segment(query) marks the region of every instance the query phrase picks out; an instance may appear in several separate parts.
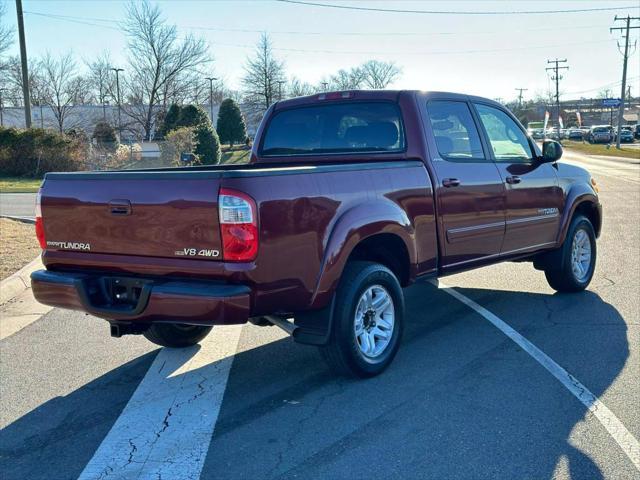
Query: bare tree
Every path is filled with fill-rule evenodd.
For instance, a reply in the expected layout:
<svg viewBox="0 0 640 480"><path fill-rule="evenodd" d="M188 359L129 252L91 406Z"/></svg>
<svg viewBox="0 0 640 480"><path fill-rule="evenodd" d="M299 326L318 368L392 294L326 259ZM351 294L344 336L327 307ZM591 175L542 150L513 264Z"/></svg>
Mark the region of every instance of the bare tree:
<svg viewBox="0 0 640 480"><path fill-rule="evenodd" d="M613 96L612 89L610 88L603 88L598 92L597 97L599 99L603 99L612 98Z"/></svg>
<svg viewBox="0 0 640 480"><path fill-rule="evenodd" d="M370 60L358 66L348 69L342 69L329 77L328 81L320 82L326 84L328 89L333 90L374 89L383 89L387 87L397 79L401 73L401 69L393 62L386 62L375 60Z"/></svg>
<svg viewBox="0 0 640 480"><path fill-rule="evenodd" d="M22 86L23 80L20 60L18 56L12 56L0 63L0 88L4 88L3 95L3 103L14 106L22 106L23 102L23 97ZM40 67L37 61L29 60L29 84L32 104L39 105L37 90L41 76L40 73Z"/></svg>
<svg viewBox="0 0 640 480"><path fill-rule="evenodd" d="M314 86L295 77L293 77L289 83L289 87L288 92L290 97L297 97L310 95L314 94L317 90Z"/></svg>
<svg viewBox="0 0 640 480"><path fill-rule="evenodd" d="M14 37L14 27L9 26L4 23L6 11L6 3L0 3L0 61L4 61L4 57L10 47L13 43Z"/></svg>
<svg viewBox="0 0 640 480"><path fill-rule="evenodd" d="M255 51L254 56L247 58L244 69L245 73L242 79L243 91L243 103L251 115L261 116L278 97L280 92L284 90L282 86L286 83L284 63L274 57L271 41L267 34L262 34Z"/></svg>
<svg viewBox="0 0 640 480"><path fill-rule="evenodd" d="M110 101L116 104L116 93L115 76L111 70L112 66L112 62L109 52L105 50L91 61L84 61L88 71L87 80L88 94L92 103L103 106L103 117L106 116L106 109L105 105Z"/></svg>
<svg viewBox="0 0 640 480"><path fill-rule="evenodd" d="M401 73L401 69L393 62L386 62L375 60L369 60L359 67L363 75L363 84L370 89L382 89L386 88L398 78Z"/></svg>
<svg viewBox="0 0 640 480"><path fill-rule="evenodd" d="M328 82L322 82L324 83L328 83L328 89L333 90L350 90L362 88L364 80L364 74L361 68L355 67L348 70L342 69L330 77Z"/></svg>
<svg viewBox="0 0 640 480"><path fill-rule="evenodd" d="M86 89L86 83L78 74L77 66L70 52L57 58L48 53L40 62L41 78L39 93L41 102L52 110L60 133L64 132L65 123L74 107L78 104Z"/></svg>
<svg viewBox="0 0 640 480"><path fill-rule="evenodd" d="M203 39L189 35L183 40L179 40L176 27L168 24L162 16L159 7L150 5L146 0L142 2L131 2L127 9L127 18L124 29L128 37L129 60L124 82L129 93L129 97L138 104L123 106L124 111L143 129L145 140L150 140L156 114L167 102L167 98L180 87L188 73L196 70L210 61L206 44Z"/></svg>

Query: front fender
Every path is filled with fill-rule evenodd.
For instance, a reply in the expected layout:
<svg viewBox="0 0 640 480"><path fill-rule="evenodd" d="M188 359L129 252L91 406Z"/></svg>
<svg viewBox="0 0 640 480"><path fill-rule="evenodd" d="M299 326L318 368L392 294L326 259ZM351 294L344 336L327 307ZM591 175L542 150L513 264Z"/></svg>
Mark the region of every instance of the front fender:
<svg viewBox="0 0 640 480"><path fill-rule="evenodd" d="M336 289L346 263L354 248L363 240L374 235L384 233L397 235L405 244L409 257L410 264L415 266L417 256L416 251L414 227L405 212L396 204L390 201L376 200L363 203L347 210L338 218L330 232L325 245L324 255L316 286L311 302L310 308L322 308L329 302L333 293Z"/></svg>
<svg viewBox="0 0 640 480"><path fill-rule="evenodd" d="M577 209L582 205L587 204L591 204L597 209L598 221L594 226L597 236L600 231L601 218L600 203L598 197L590 186L586 184L581 183L573 185L567 194L566 198L565 207L561 221L561 225L557 239L558 245L561 245L565 240L570 223Z"/></svg>

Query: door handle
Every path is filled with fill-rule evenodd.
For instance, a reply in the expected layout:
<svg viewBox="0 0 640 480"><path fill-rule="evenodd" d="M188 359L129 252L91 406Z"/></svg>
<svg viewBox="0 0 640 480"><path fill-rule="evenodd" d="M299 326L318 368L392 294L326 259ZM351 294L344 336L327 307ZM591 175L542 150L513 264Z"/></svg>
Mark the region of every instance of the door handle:
<svg viewBox="0 0 640 480"><path fill-rule="evenodd" d="M456 187L460 185L460 180L456 178L445 178L447 179L443 179L442 184L443 186L448 188L451 187Z"/></svg>
<svg viewBox="0 0 640 480"><path fill-rule="evenodd" d="M521 178L518 176L517 176L513 175L515 176L510 176L506 177L506 182L510 184L518 184L521 182Z"/></svg>

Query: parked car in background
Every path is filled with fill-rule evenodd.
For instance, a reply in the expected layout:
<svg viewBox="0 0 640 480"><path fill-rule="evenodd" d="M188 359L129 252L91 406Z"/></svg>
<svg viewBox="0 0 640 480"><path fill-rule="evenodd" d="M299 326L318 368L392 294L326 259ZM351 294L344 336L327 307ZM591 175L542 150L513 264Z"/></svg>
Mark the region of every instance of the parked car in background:
<svg viewBox="0 0 640 480"><path fill-rule="evenodd" d="M620 132L619 134L621 143L633 143L634 141L634 133L631 126L624 126L620 128ZM617 142L618 133L616 129L614 138Z"/></svg>
<svg viewBox="0 0 640 480"><path fill-rule="evenodd" d="M546 133L545 137L549 139L555 140L559 140L558 132L556 128L548 128L546 131Z"/></svg>
<svg viewBox="0 0 640 480"><path fill-rule="evenodd" d="M640 139L640 124L636 124L633 129L635 138L638 139Z"/></svg>
<svg viewBox="0 0 640 480"><path fill-rule="evenodd" d="M571 140L582 140L583 138L583 132L581 129L577 128L573 128L569 129L567 134L567 138Z"/></svg>
<svg viewBox="0 0 640 480"><path fill-rule="evenodd" d="M538 140L544 138L544 130L541 128L538 128L534 129L528 129L527 132L531 138Z"/></svg>
<svg viewBox="0 0 640 480"><path fill-rule="evenodd" d="M544 122L538 121L534 121L532 122L528 122L527 127L527 132L531 138L536 139L543 139L545 135L544 134Z"/></svg>
<svg viewBox="0 0 640 480"><path fill-rule="evenodd" d="M592 126L589 132L587 140L591 143L608 143L612 141L613 137L612 127L609 125L601 125L597 126Z"/></svg>
<svg viewBox="0 0 640 480"><path fill-rule="evenodd" d="M179 348L197 344L218 324L278 325L300 343L319 346L326 361L339 373L363 378L379 374L390 364L399 348L404 324L403 288L411 283L504 261L527 261L544 272L551 287L564 293L584 290L593 278L602 211L595 182L584 168L558 162L563 150L560 144L547 139L540 148L526 134L520 123L503 105L484 98L441 92L393 91L346 91L319 94L277 102L265 113L252 150L250 164L47 174L37 197L36 228L45 268L31 274L34 298L47 305L84 311L110 321L112 335L141 334L156 344Z"/></svg>

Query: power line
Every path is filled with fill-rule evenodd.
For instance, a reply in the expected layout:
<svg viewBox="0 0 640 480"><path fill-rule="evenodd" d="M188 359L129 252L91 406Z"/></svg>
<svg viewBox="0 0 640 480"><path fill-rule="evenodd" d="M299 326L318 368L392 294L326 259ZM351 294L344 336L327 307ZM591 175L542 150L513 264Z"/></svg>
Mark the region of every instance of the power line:
<svg viewBox="0 0 640 480"><path fill-rule="evenodd" d="M311 53L353 55L384 55L391 54L399 56L407 55L412 56L437 55L471 54L488 53L497 53L502 52L552 48L576 46L582 46L588 44L601 44L614 42L611 38L606 40L598 40L587 42L578 42L547 45L524 45L517 47L486 49L464 50L417 51L408 52L395 50L386 52L377 50L349 50L305 49L285 47L273 47L273 50L286 52L299 53ZM29 13L64 21L74 21L104 28L116 29L118 28L74 20L59 15L30 12ZM212 45L223 46L237 48L255 49L255 45L240 44L212 41Z"/></svg>
<svg viewBox="0 0 640 480"><path fill-rule="evenodd" d="M327 31L307 31L285 30L254 29L200 26L176 25L180 28L209 31L249 33L262 33L266 32L270 34L281 35L293 35L316 36L332 35L347 36L382 36L386 37L391 36L414 36L461 35L504 35L505 30L475 31L468 31L414 32L364 32L342 31L335 32ZM64 15L30 11L24 11L25 14L40 16L60 20L76 21L78 23L82 23L93 26L102 26L91 22L99 22L119 25L123 22L114 19L110 19ZM578 26L532 28L524 30L518 28L517 33L521 33L543 31L557 31L559 27L563 30L602 29L602 25L576 25ZM108 28L117 29L114 26ZM513 33L517 30L509 30Z"/></svg>
<svg viewBox="0 0 640 480"><path fill-rule="evenodd" d="M303 49L283 47L272 47L273 50L298 53L346 54L351 55L356 55L360 54L367 55L393 55L397 56L410 55L418 56L433 55L475 54L482 53L493 53L539 49L544 49L575 46L582 46L588 44L596 44L613 43L613 39L598 41L566 43L562 44L525 46L494 49L462 50L418 51L407 52L405 51L368 51L358 50L354 51L346 50ZM256 45L222 43L213 41L212 44L214 45L253 49Z"/></svg>
<svg viewBox="0 0 640 480"><path fill-rule="evenodd" d="M577 13L603 11L610 11L632 9L636 9L638 5L628 6L604 7L581 9L553 10L525 11L458 11L424 10L392 9L383 8L354 6L350 5L338 5L296 0L274 0L278 2L308 6L350 10L391 13L404 13L419 14L442 15L523 15L546 14Z"/></svg>
<svg viewBox="0 0 640 480"><path fill-rule="evenodd" d="M604 89L608 87L618 86L622 83L620 79L619 81L617 81L606 84L593 88L585 90L580 91L564 92L565 95L570 95L586 93L597 91ZM630 81L640 79L640 76L636 76L628 79Z"/></svg>

